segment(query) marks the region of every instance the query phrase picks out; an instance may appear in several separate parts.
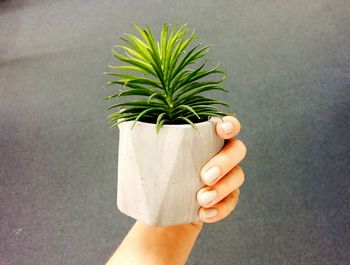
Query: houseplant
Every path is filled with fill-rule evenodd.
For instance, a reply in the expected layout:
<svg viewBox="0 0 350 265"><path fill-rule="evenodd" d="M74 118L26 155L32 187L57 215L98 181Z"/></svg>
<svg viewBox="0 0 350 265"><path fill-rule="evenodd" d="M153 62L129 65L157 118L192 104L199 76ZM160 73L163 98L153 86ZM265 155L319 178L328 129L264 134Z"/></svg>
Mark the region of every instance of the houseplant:
<svg viewBox="0 0 350 265"><path fill-rule="evenodd" d="M140 36L126 33L127 38L121 37L125 45L115 45L121 52L112 50L115 57L124 64L115 66L108 65L114 71L103 73L117 79L108 81L105 87L119 85L119 90L103 99L106 100L117 100L107 110L118 108L114 113L108 114L108 119L114 123L110 127L118 126L120 131L119 136L117 204L120 211L147 224L158 226L163 226L194 222L199 220L198 211L200 207L196 200L196 193L203 185L199 174L201 167L223 147L224 141L217 136L215 130L215 118L233 114L220 111L215 105L231 106L220 101L199 95L204 92L214 90L227 91L220 84L228 73L218 69L219 65L209 70L204 69L207 59L203 61L211 45L202 47L198 44L188 48L197 37L194 29L190 35L186 24L180 27L176 23L170 30L170 25L164 23L161 30L159 41L156 40L148 25L143 30L135 23L133 23ZM135 96L143 98L118 102L123 96Z"/></svg>

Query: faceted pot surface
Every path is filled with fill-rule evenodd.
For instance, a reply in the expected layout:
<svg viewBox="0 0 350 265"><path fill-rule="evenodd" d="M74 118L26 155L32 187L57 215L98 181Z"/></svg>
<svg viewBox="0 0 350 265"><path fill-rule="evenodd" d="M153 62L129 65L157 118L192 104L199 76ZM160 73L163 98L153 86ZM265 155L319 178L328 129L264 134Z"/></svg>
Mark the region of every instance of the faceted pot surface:
<svg viewBox="0 0 350 265"><path fill-rule="evenodd" d="M118 179L117 196L117 205L120 211L129 216L146 224L157 226L167 226L194 222L199 220L198 214L200 206L197 201L196 194L205 185L200 179L200 171L204 164L223 148L224 140L218 137L215 130L217 118L211 118L210 120L196 124L198 131L193 129L190 124L170 125L163 125L157 135L154 123L139 122L131 129L134 121L119 123Z"/></svg>

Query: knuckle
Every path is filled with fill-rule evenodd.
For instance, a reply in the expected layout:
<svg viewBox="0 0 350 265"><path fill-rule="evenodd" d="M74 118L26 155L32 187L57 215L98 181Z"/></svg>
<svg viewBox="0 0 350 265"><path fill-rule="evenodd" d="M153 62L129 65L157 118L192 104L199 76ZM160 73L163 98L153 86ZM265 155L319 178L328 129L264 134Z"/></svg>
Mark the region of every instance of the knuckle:
<svg viewBox="0 0 350 265"><path fill-rule="evenodd" d="M226 154L228 153L224 154L223 154L221 158L221 161L222 165L230 165L232 164L233 156L232 154Z"/></svg>
<svg viewBox="0 0 350 265"><path fill-rule="evenodd" d="M223 217L227 216L229 213L229 201L227 200L228 198L227 196L225 201L224 199L224 201L220 206L222 207L219 207L220 216Z"/></svg>
<svg viewBox="0 0 350 265"><path fill-rule="evenodd" d="M234 192L231 192L227 197L226 203L224 205L224 214L227 215L231 213L234 207Z"/></svg>
<svg viewBox="0 0 350 265"><path fill-rule="evenodd" d="M245 144L240 140L236 140L236 144L242 152L243 154L243 156L244 158L247 152L247 149Z"/></svg>
<svg viewBox="0 0 350 265"><path fill-rule="evenodd" d="M236 172L239 174L243 174L243 170L238 164L235 168Z"/></svg>
<svg viewBox="0 0 350 265"><path fill-rule="evenodd" d="M244 183L245 179L245 175L243 170L240 166L236 166L236 170L238 175L240 179L241 185Z"/></svg>
<svg viewBox="0 0 350 265"><path fill-rule="evenodd" d="M233 203L231 200L230 202L226 204L225 209L224 216L228 216L233 210L234 206L233 207Z"/></svg>

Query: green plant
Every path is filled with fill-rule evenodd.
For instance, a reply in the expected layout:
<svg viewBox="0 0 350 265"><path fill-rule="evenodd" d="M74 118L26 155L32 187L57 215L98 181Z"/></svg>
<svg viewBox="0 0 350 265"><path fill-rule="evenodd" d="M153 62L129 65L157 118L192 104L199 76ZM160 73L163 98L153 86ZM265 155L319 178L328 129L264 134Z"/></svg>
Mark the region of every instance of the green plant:
<svg viewBox="0 0 350 265"><path fill-rule="evenodd" d="M112 66L107 66L118 71L116 72L107 72L103 74L118 77L117 80L108 81L105 87L116 84L124 87L114 94L108 96L103 99L118 99L123 96L145 96L146 99L131 100L114 104L108 107L107 110L120 107L118 111L107 116L110 121L119 121L111 126L112 127L126 121L134 120L133 127L137 121L142 121L156 124L157 134L163 124L178 124L189 123L193 128L197 129L194 123L208 120L212 116L220 117L233 114L220 111L214 104L230 107L226 103L199 95L200 93L211 90L217 90L228 92L220 84L228 74L218 68L219 64L211 70L204 70L207 58L193 69L188 68L207 54L210 45L200 48L201 44L197 44L187 51L185 50L193 40L197 39L194 28L191 35L187 38L188 29L185 24L179 28L175 23L170 33L169 24L163 23L160 35L160 40L156 41L148 25L142 30L135 22L133 24L143 39L131 34L126 33L128 38L120 37L128 46L117 45L113 46L121 49L126 53L124 55L112 49L115 57L128 65ZM223 77L216 80L198 81L214 74L219 74Z"/></svg>

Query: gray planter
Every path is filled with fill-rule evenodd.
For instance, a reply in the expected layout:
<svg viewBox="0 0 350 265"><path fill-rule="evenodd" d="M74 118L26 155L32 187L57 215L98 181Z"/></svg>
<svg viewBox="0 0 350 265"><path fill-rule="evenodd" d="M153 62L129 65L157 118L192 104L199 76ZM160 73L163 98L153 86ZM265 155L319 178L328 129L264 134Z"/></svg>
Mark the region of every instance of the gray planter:
<svg viewBox="0 0 350 265"><path fill-rule="evenodd" d="M119 124L118 184L117 193L117 204L120 211L135 219L154 226L168 226L199 221L198 213L200 206L197 201L196 194L204 185L200 177L200 170L206 162L222 149L225 141L218 137L215 130L216 118L196 124L200 132L193 129L190 124L172 125L164 125L156 135L155 124L142 122L137 122L132 130L131 127L134 121L129 121Z"/></svg>

